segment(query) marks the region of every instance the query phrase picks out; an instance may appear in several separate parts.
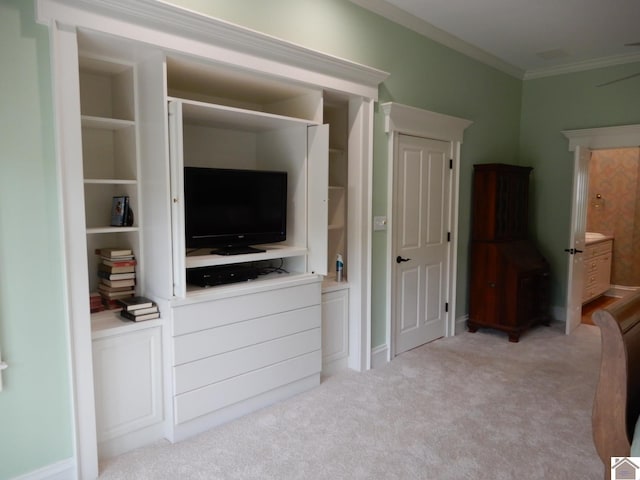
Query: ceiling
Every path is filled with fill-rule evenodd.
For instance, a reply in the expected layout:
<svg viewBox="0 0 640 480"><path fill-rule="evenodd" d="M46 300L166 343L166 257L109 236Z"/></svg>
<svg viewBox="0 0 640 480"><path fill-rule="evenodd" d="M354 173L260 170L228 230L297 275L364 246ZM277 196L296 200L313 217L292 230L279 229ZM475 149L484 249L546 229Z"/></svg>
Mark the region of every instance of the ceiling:
<svg viewBox="0 0 640 480"><path fill-rule="evenodd" d="M453 48L520 78L532 78L619 64L640 61L640 46L625 46L625 44L640 42L640 0L350 0L355 3Z"/></svg>

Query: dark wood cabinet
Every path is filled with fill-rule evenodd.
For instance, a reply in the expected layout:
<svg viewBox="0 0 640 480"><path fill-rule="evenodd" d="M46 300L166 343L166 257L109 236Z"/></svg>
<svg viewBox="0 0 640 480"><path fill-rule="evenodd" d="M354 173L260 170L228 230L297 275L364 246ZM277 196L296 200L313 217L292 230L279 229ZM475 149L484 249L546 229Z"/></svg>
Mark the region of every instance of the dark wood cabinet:
<svg viewBox="0 0 640 480"><path fill-rule="evenodd" d="M528 237L528 208L530 167L501 164L474 165L470 297L468 328L471 333L484 326L508 332L510 342L517 342L522 332L536 323L549 323L549 264Z"/></svg>

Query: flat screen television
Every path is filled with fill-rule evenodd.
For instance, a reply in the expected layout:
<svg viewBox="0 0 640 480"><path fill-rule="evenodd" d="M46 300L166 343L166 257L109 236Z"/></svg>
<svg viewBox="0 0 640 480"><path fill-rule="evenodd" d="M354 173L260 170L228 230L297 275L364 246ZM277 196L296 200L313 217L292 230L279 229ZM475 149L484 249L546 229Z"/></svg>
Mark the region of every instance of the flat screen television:
<svg viewBox="0 0 640 480"><path fill-rule="evenodd" d="M287 172L271 171L193 167L184 167L185 220L185 239L187 248L211 248L213 253L228 255L263 251L250 246L286 241L287 207Z"/></svg>

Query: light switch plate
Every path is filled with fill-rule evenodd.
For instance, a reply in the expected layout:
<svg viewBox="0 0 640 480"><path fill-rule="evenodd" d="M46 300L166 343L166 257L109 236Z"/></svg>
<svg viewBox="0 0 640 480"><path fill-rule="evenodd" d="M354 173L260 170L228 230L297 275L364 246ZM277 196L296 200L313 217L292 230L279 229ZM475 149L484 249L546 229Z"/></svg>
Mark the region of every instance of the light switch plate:
<svg viewBox="0 0 640 480"><path fill-rule="evenodd" d="M374 223L373 230L376 231L382 231L387 229L387 217L385 216L374 216Z"/></svg>

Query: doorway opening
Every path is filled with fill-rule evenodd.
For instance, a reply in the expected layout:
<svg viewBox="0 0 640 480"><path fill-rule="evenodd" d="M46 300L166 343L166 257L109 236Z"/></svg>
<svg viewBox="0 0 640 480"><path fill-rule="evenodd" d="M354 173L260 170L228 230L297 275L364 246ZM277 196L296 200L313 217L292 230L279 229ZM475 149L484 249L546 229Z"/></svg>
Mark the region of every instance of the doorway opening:
<svg viewBox="0 0 640 480"><path fill-rule="evenodd" d="M640 289L640 227L640 147L619 148L593 150L589 161L588 190L586 201L586 252L590 253L594 251L600 254L595 256L587 255L585 269L585 277L581 323L592 324L591 314L598 309L604 308L630 292ZM607 253L605 245L610 237L611 254ZM600 281L600 290L594 290Z"/></svg>
<svg viewBox="0 0 640 480"><path fill-rule="evenodd" d="M585 248L587 225L588 181L591 153L595 150L630 148L637 148L640 144L640 124L562 131L563 135L569 140L569 151L574 152L572 160L574 168L570 240L567 258L568 265L567 272L568 281L566 303L566 333L568 334L581 323L584 286L585 267L582 253Z"/></svg>

